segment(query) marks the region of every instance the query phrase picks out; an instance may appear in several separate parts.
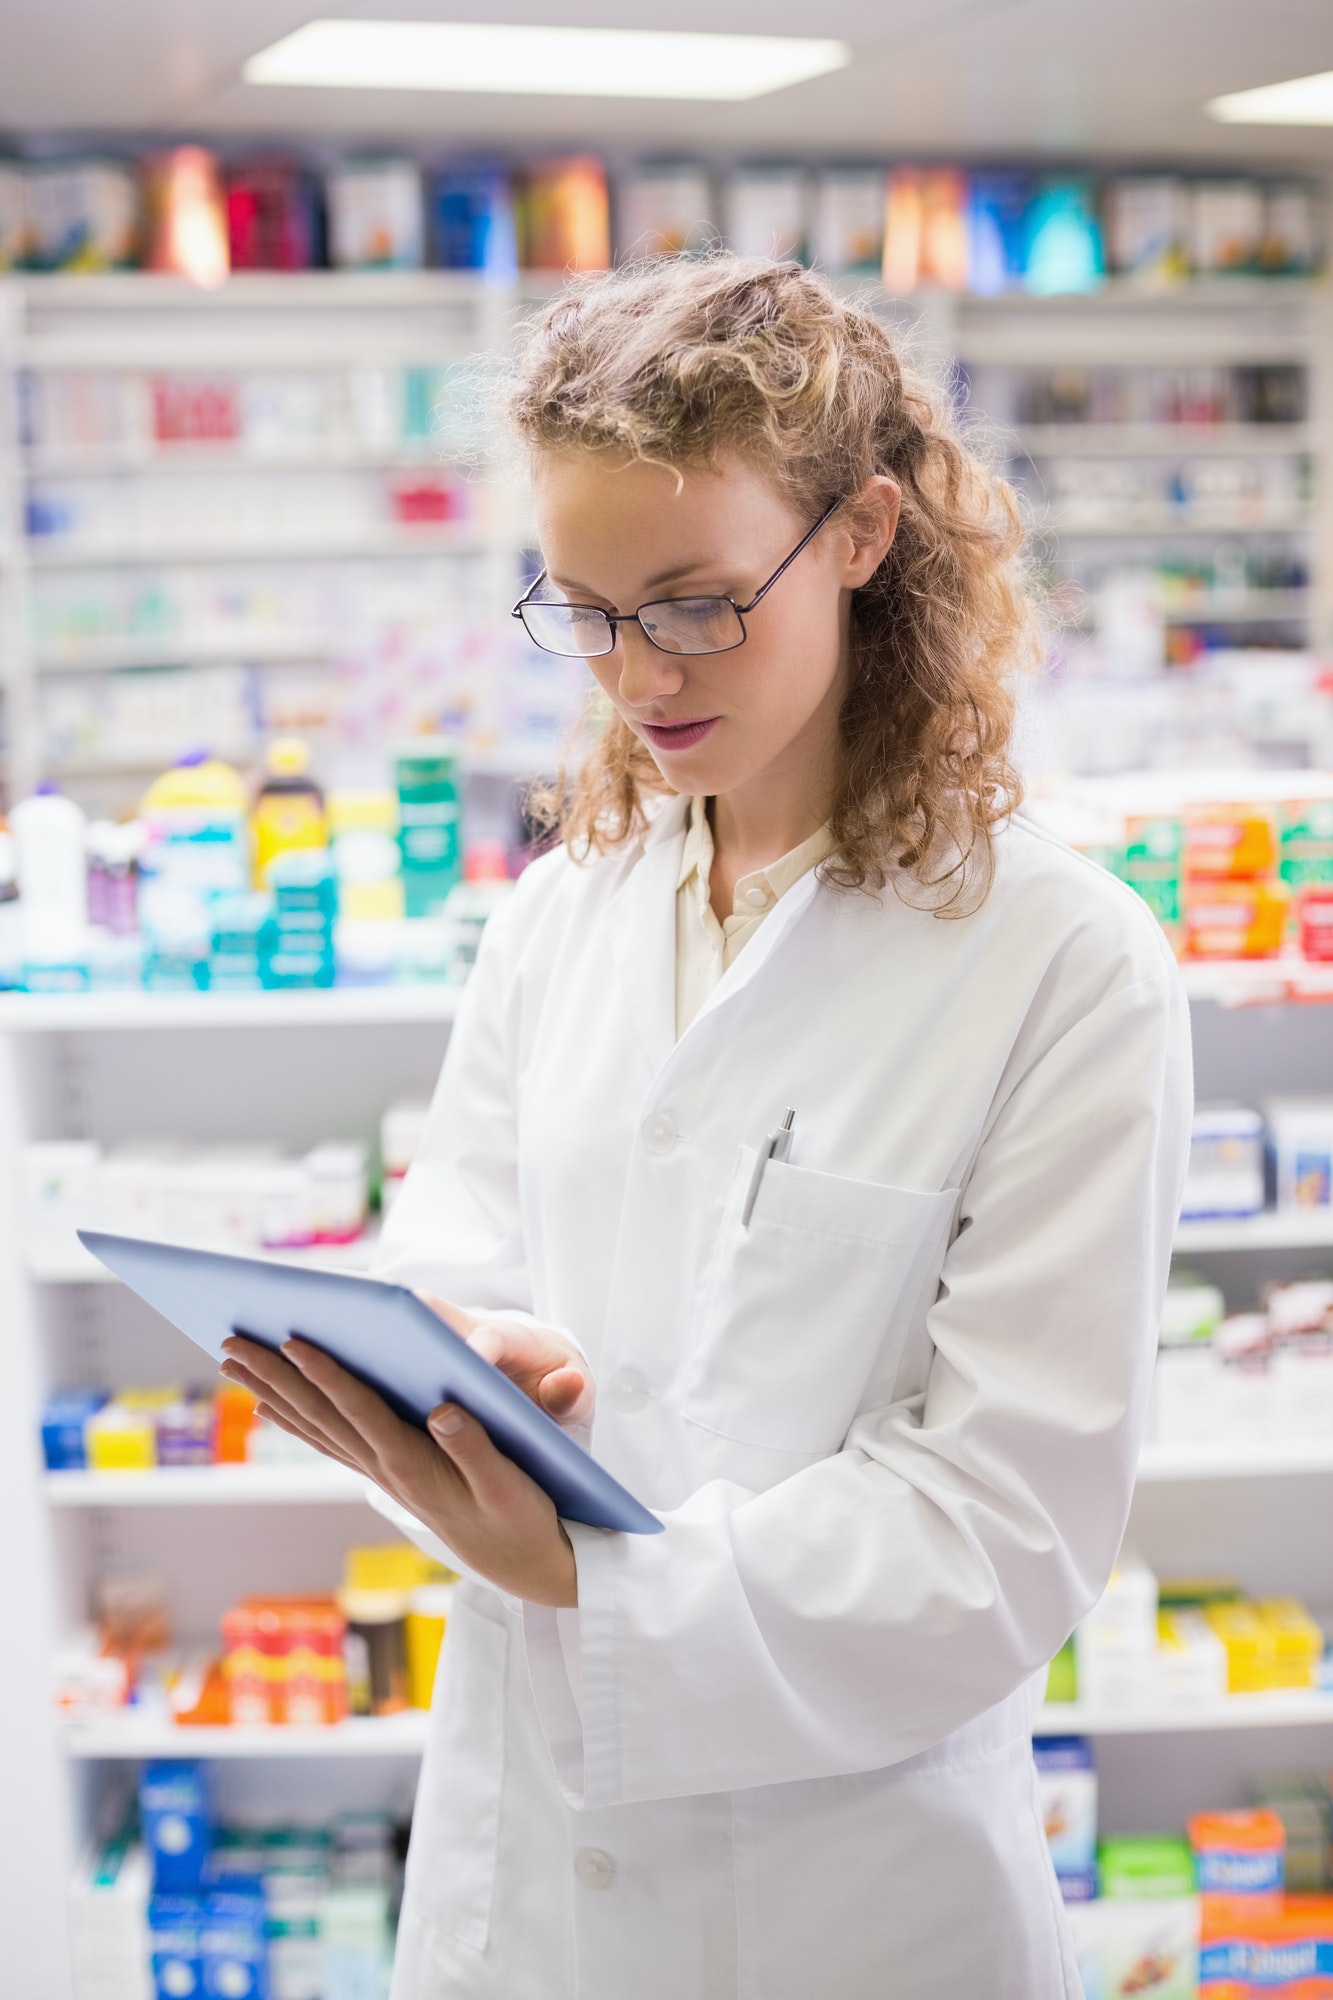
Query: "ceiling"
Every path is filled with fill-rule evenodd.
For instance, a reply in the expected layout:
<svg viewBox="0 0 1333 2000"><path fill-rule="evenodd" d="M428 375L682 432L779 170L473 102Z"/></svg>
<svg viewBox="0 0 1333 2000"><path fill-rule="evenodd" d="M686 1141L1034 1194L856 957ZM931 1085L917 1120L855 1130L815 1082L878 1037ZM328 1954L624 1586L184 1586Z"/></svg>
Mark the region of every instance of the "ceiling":
<svg viewBox="0 0 1333 2000"><path fill-rule="evenodd" d="M33 145L113 134L273 136L395 144L440 152L492 142L514 151L577 143L623 152L682 148L720 156L1076 157L1301 162L1333 169L1333 130L1221 126L1203 115L1203 102L1220 93L1333 68L1333 0L826 0L814 11L801 0L668 0L628 7L625 0L459 0L435 7L417 0L209 0L0 0L0 133ZM238 80L243 59L291 29L329 10L364 16L816 34L846 39L856 53L849 69L747 103L732 105L247 87Z"/></svg>

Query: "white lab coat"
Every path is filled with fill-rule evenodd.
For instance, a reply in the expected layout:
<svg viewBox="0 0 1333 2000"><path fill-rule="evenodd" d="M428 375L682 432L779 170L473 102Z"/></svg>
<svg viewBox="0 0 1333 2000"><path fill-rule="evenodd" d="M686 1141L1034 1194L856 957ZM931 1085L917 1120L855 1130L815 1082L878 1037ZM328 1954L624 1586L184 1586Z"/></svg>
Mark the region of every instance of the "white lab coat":
<svg viewBox="0 0 1333 2000"><path fill-rule="evenodd" d="M1126 1522L1188 1139L1191 1064L1182 984L1156 923L1129 890L1020 819L999 836L995 886L977 914L944 921L900 898L841 894L809 874L784 896L678 1042L674 1032L674 905L685 805L671 801L639 844L586 868L559 852L535 864L488 930L445 1063L425 1142L387 1226L380 1273L486 1308L518 1308L573 1331L599 1382L592 1451L667 1523L657 1538L572 1528L580 1581L576 1613L512 1604L478 1581L464 1585L445 1649L414 1823L394 1985L399 2000L1050 2000L1079 1993L1037 1805L1029 1741L1044 1665L1104 1587ZM755 1146L792 1105L792 1157L768 1167L749 1229L738 1220Z"/></svg>

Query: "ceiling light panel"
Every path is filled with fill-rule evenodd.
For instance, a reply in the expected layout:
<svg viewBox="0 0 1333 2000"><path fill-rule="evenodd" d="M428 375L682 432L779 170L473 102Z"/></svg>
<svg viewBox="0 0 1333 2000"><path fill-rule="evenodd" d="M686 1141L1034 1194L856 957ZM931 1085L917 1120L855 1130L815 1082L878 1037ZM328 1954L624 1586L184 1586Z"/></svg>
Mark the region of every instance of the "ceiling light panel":
<svg viewBox="0 0 1333 2000"><path fill-rule="evenodd" d="M1208 114L1221 122L1312 126L1333 124L1333 70L1218 97L1207 105Z"/></svg>
<svg viewBox="0 0 1333 2000"><path fill-rule="evenodd" d="M247 83L260 85L737 101L756 98L846 66L851 52L843 42L806 38L427 22L318 19L249 58L242 72Z"/></svg>

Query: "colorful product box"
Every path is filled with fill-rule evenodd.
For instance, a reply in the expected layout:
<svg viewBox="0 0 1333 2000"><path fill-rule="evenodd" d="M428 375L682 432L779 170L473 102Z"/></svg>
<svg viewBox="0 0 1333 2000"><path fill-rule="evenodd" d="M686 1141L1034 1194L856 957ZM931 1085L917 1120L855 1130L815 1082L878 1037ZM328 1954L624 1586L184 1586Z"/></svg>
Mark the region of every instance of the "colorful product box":
<svg viewBox="0 0 1333 2000"><path fill-rule="evenodd" d="M1124 842L1115 859L1115 872L1145 901L1173 942L1177 942L1182 913L1182 886L1184 827L1181 818L1167 814L1130 815L1126 820Z"/></svg>
<svg viewBox="0 0 1333 2000"><path fill-rule="evenodd" d="M1044 1828L1057 1876L1092 1876L1096 1863L1097 1805L1097 1779L1091 1744L1081 1736L1038 1738L1033 1745Z"/></svg>
<svg viewBox="0 0 1333 2000"><path fill-rule="evenodd" d="M1274 874L1278 861L1277 816L1271 808L1257 803L1238 804L1198 804L1190 806L1185 814L1183 861L1186 875L1217 880L1254 880Z"/></svg>
<svg viewBox="0 0 1333 2000"><path fill-rule="evenodd" d="M145 1765L139 1782L139 1810L145 1848L153 1861L155 1893L163 1895L191 1895L199 1893L212 1843L212 1821L206 1764L182 1760L158 1760Z"/></svg>
<svg viewBox="0 0 1333 2000"><path fill-rule="evenodd" d="M1281 1911L1284 1874L1285 1831L1279 1815L1270 1809L1261 1807L1195 1814L1188 1823L1189 1838L1195 1857L1199 1890L1202 1894L1252 1899L1266 1911Z"/></svg>
<svg viewBox="0 0 1333 2000"><path fill-rule="evenodd" d="M1189 879L1185 885L1183 916L1183 955L1192 959L1219 959L1264 958L1276 955L1282 944L1288 909L1287 893L1281 885L1263 880L1233 880L1202 876Z"/></svg>
<svg viewBox="0 0 1333 2000"><path fill-rule="evenodd" d="M225 1887L212 1888L205 1897L200 1930L200 1952L203 1994L209 2000L269 2000L268 1963L265 1902L260 1882L239 1876L228 1880Z"/></svg>
<svg viewBox="0 0 1333 2000"><path fill-rule="evenodd" d="M200 1932L203 1909L202 1898L193 1894L159 1893L149 1898L148 1909L151 1966L155 2000L196 2000L203 1990Z"/></svg>
<svg viewBox="0 0 1333 2000"><path fill-rule="evenodd" d="M1281 2000L1333 2000L1333 1899L1322 1897L1290 1897L1274 1910L1255 1909L1253 1898L1216 1896L1203 1899L1199 1992L1202 2000L1269 2000L1269 1996L1281 1996Z"/></svg>
<svg viewBox="0 0 1333 2000"><path fill-rule="evenodd" d="M44 1407L41 1428L44 1457L47 1470L80 1470L86 1468L85 1426L107 1400L105 1392L71 1392L51 1398Z"/></svg>

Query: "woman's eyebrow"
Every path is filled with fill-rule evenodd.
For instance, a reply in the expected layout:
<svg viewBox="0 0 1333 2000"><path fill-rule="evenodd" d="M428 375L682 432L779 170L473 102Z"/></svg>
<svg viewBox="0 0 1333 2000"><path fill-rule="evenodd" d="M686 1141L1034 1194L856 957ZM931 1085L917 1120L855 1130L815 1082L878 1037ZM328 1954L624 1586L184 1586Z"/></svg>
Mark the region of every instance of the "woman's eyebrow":
<svg viewBox="0 0 1333 2000"><path fill-rule="evenodd" d="M651 592L710 567L711 558L700 558L677 566L646 579L643 588L645 592ZM603 595L586 583L558 574L553 570L548 570L548 577L560 589L568 593L583 592L588 598L597 598ZM603 602L610 602L610 598L603 598ZM642 598L639 602L647 602L648 598Z"/></svg>

